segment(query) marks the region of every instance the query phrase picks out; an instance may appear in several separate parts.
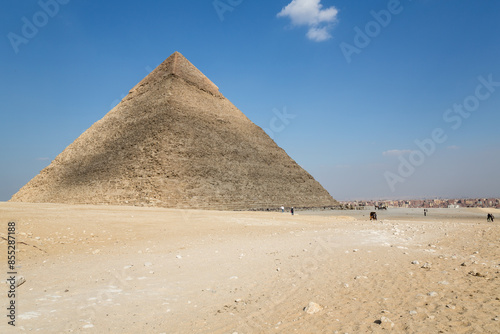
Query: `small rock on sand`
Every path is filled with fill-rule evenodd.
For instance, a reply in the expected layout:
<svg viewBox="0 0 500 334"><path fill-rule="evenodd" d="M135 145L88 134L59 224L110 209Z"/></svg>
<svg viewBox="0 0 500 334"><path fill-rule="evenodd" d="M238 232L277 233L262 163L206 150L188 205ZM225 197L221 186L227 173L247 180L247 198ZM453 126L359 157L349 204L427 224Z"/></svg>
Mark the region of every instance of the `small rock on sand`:
<svg viewBox="0 0 500 334"><path fill-rule="evenodd" d="M321 311L322 309L322 307L318 304L314 302L311 302L307 305L309 306L304 307L304 311L309 314L314 314Z"/></svg>
<svg viewBox="0 0 500 334"><path fill-rule="evenodd" d="M26 280L23 276L22 276L20 276L16 278L16 287L18 287L27 281Z"/></svg>
<svg viewBox="0 0 500 334"><path fill-rule="evenodd" d="M467 274L474 276L479 277L485 277L485 274L483 274L479 272L478 272L475 270L471 271Z"/></svg>
<svg viewBox="0 0 500 334"><path fill-rule="evenodd" d="M394 327L394 323L388 318L386 317L382 317L378 320L375 320L374 323L381 325L383 328L388 329Z"/></svg>
<svg viewBox="0 0 500 334"><path fill-rule="evenodd" d="M362 279L366 279L369 277L365 276L355 276L354 279L357 280Z"/></svg>
<svg viewBox="0 0 500 334"><path fill-rule="evenodd" d="M425 263L420 267L426 269L430 269L432 266L432 264L428 262Z"/></svg>

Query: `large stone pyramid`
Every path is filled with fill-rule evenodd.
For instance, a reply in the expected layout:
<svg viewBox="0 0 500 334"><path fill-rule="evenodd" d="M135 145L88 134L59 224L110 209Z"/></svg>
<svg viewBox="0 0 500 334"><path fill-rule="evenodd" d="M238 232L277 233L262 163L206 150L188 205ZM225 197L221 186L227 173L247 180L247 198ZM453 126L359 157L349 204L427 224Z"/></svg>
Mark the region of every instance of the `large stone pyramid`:
<svg viewBox="0 0 500 334"><path fill-rule="evenodd" d="M276 208L282 205L300 207L320 207L338 204L319 183L293 160L259 127L254 124L219 92L218 88L193 65L179 53L175 52L133 88L120 103L73 142L44 169L13 196L11 201L83 204L101 204L155 206L179 208L238 210Z"/></svg>

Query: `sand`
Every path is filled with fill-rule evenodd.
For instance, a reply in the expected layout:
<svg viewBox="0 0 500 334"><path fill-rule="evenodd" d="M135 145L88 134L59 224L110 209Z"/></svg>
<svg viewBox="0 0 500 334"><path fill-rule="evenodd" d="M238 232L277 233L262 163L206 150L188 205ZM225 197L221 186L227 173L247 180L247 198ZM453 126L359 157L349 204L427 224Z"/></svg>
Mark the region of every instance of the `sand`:
<svg viewBox="0 0 500 334"><path fill-rule="evenodd" d="M379 222L369 222L369 211L331 211L286 213L185 210L108 206L8 203L0 204L0 236L6 238L8 221L16 221L19 272L27 281L18 287L16 329L8 325L5 316L0 324L0 333L34 332L44 333L374 333L500 333L500 221L487 224L485 211L480 209L431 209L427 217L418 209L392 209L378 212ZM1 237L2 275L6 275L6 243ZM0 283L2 310L7 306L7 285ZM494 213L500 219L498 210L486 210Z"/></svg>

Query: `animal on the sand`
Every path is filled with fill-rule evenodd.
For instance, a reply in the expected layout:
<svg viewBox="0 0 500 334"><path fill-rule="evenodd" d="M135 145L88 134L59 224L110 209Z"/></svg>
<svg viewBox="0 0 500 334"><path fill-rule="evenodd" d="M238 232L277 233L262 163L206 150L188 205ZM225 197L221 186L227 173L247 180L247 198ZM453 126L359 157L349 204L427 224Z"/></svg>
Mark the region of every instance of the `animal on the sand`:
<svg viewBox="0 0 500 334"><path fill-rule="evenodd" d="M370 220L377 220L377 216L376 212L370 212Z"/></svg>
<svg viewBox="0 0 500 334"><path fill-rule="evenodd" d="M489 222L493 222L494 221L494 217L493 214L488 213L487 217L487 221Z"/></svg>

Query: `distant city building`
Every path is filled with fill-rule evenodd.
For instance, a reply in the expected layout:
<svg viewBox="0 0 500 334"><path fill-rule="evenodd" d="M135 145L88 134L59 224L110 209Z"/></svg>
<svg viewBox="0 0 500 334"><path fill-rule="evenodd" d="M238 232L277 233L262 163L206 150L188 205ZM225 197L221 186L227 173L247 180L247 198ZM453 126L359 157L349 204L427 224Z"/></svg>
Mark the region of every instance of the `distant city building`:
<svg viewBox="0 0 500 334"><path fill-rule="evenodd" d="M443 199L438 199L405 200L388 200L366 201L347 201L339 202L345 207L353 207L359 209L368 207L383 206L390 208L451 208L470 207L493 208L500 208L500 198L476 198L448 199Z"/></svg>

